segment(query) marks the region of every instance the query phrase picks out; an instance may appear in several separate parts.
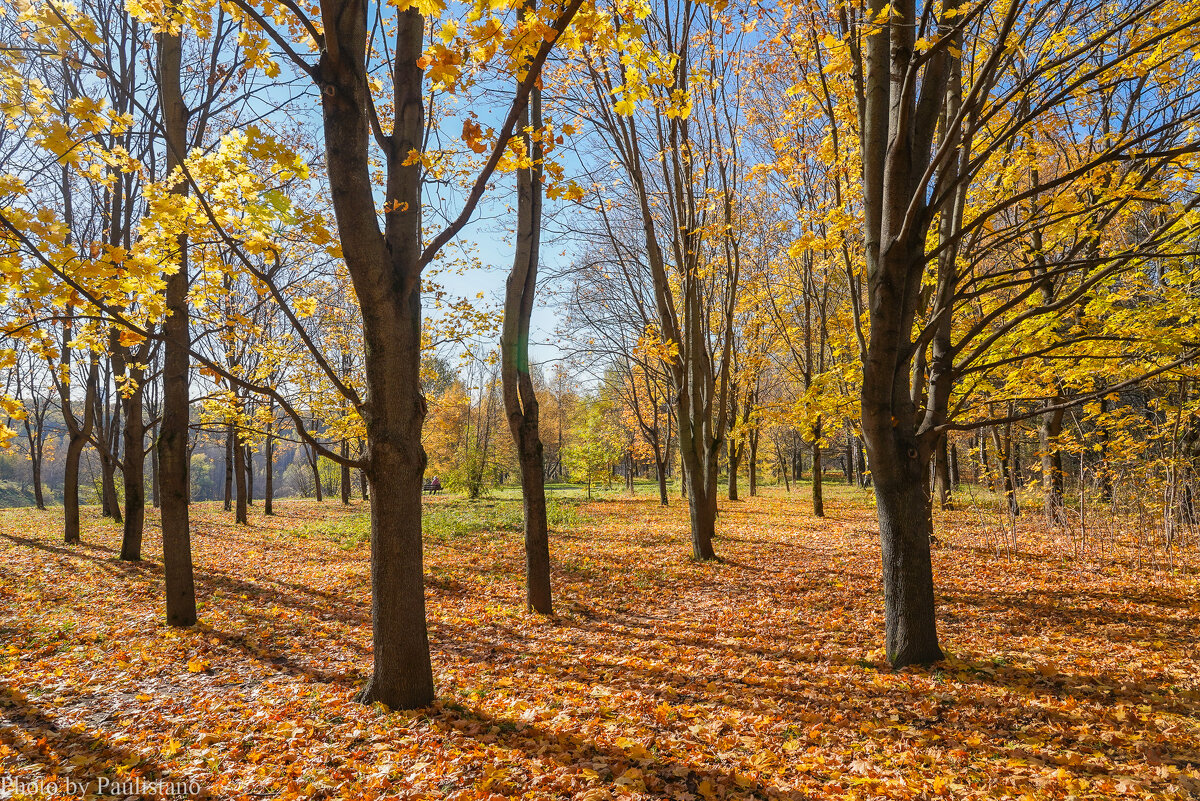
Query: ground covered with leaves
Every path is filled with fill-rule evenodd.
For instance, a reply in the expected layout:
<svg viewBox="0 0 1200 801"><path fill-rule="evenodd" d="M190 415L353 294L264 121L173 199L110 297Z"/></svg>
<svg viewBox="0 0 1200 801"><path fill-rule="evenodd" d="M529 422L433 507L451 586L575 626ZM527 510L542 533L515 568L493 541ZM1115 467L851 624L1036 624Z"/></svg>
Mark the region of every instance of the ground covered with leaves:
<svg viewBox="0 0 1200 801"><path fill-rule="evenodd" d="M161 624L160 539L150 531L144 564L118 562L120 528L89 513L81 547L60 544L59 512L0 511L0 777L71 779L96 791L99 778L192 781L206 798L782 798L1190 798L1200 794L1200 603L1194 557L1178 554L1171 564L1114 545L1086 559L1028 523L1005 549L988 519L959 511L942 520L935 562L942 639L951 658L937 668L891 671L883 661L878 532L865 494L827 501L828 519L814 520L803 497L769 490L767 496L723 505L716 545L722 565L690 562L684 505L663 509L649 497L552 505L557 614L549 620L524 613L518 503L508 498L477 503L439 496L428 501L427 587L438 702L426 711L394 712L352 701L370 665L368 547L364 507L297 501L278 503L279 514L238 528L218 506L198 505L193 514L201 625L176 631Z"/></svg>

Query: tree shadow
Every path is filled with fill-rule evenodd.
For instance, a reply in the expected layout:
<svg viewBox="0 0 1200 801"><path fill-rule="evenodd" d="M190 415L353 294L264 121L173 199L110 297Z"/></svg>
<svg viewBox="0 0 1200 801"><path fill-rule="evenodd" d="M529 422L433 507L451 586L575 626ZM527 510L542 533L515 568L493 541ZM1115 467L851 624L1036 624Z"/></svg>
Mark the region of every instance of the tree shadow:
<svg viewBox="0 0 1200 801"><path fill-rule="evenodd" d="M81 786L91 785L91 790L95 793L99 777L105 776L115 784L139 778L147 782L159 781L199 785L190 777L174 776L156 761L114 744L77 726L60 727L46 711L13 687L0 681L0 719L6 724L0 728L0 741L23 761L34 767L38 774L29 778L58 781L59 787L64 787L67 779ZM211 798L211 793L202 786L199 793L189 793L190 798ZM136 766L118 775L116 767L123 765Z"/></svg>

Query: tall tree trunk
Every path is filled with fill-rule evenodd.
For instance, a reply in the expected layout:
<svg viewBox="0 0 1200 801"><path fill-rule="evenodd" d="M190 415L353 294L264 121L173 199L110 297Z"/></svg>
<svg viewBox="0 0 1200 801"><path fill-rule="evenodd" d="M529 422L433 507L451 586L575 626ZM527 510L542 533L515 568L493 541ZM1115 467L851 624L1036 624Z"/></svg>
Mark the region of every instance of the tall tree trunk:
<svg viewBox="0 0 1200 801"><path fill-rule="evenodd" d="M1052 524L1065 524L1063 501L1064 487L1064 472L1062 455L1059 441L1065 410L1061 409L1043 414L1039 428L1042 481L1045 498L1045 513Z"/></svg>
<svg viewBox="0 0 1200 801"><path fill-rule="evenodd" d="M273 421L268 423L264 444L264 514L269 516L273 515L274 475L274 440L273 429L274 425ZM273 405L271 411L273 416Z"/></svg>
<svg viewBox="0 0 1200 801"><path fill-rule="evenodd" d="M529 329L539 270L543 196L542 145L529 133L542 127L540 89L535 87L519 124L532 163L516 172L518 218L513 266L506 283L504 318L501 335L502 391L506 415L517 452L522 486L526 564L526 604L528 610L544 614L552 613L552 598L544 474L544 454L539 432L539 406L530 374ZM532 6L532 0L527 1L521 12L522 18Z"/></svg>
<svg viewBox="0 0 1200 801"><path fill-rule="evenodd" d="M129 369L135 386L127 397L123 396L124 414L123 446L124 456L124 468L123 473L125 504L122 544L120 558L126 561L140 561L145 517L145 429L143 413L144 375L140 369L126 366L122 373Z"/></svg>
<svg viewBox="0 0 1200 801"><path fill-rule="evenodd" d="M64 464L64 541L69 544L80 543L79 478L80 458L91 434L94 423L94 398L97 391L98 373L97 361L93 358L87 377L84 404L84 415L81 423L75 421L69 403L65 404L64 418L70 416L68 446Z"/></svg>
<svg viewBox="0 0 1200 801"><path fill-rule="evenodd" d="M223 511L231 511L233 507L232 503L233 495L233 486L235 471L234 451L236 450L236 435L234 425L230 423L227 430L225 446L225 466L223 480Z"/></svg>
<svg viewBox="0 0 1200 801"><path fill-rule="evenodd" d="M812 457L812 492L813 514L819 518L824 517L823 494L823 468L822 449L820 444L822 433L822 424L819 417L813 426Z"/></svg>
<svg viewBox="0 0 1200 801"><path fill-rule="evenodd" d="M1103 420L1098 427L1099 445L1097 471L1099 476L1101 500L1106 503L1111 503L1113 499L1113 487L1112 476L1109 466L1109 434L1107 421L1103 419L1109 410L1109 403L1107 397L1101 397L1100 402L1100 413ZM1079 460L1085 459L1082 452Z"/></svg>
<svg viewBox="0 0 1200 801"><path fill-rule="evenodd" d="M351 469L348 463L342 463L340 473L340 494L342 505L349 505L351 493ZM348 440L342 439L340 449L340 455L345 459L349 459L349 444Z"/></svg>
<svg viewBox="0 0 1200 801"><path fill-rule="evenodd" d="M421 326L421 165L404 161L409 153L424 148L423 70L418 61L423 53L425 18L412 8L397 14L392 53L393 128L386 152L385 230L380 230L373 174L369 90L366 65L368 5L348 0L329 0L322 7L326 40L338 43L323 52L316 68L320 86L330 191L345 259L362 312L365 353L366 468L371 487L372 676L358 698L365 703L378 701L391 708L417 708L429 704L435 695L427 632L423 583L422 488L426 459L420 435L427 408L420 382Z"/></svg>
<svg viewBox="0 0 1200 801"><path fill-rule="evenodd" d="M244 457L246 489L246 500L248 505L252 505L254 498L254 480L253 457L253 450L250 444L246 443L243 447L244 453Z"/></svg>
<svg viewBox="0 0 1200 801"><path fill-rule="evenodd" d="M151 504L157 510L160 506L160 485L158 435L158 426L156 423L151 432L151 437L152 447L150 448L151 470Z"/></svg>
<svg viewBox="0 0 1200 801"><path fill-rule="evenodd" d="M233 466L236 488L235 523L240 524L248 524L248 496L246 466L245 461L246 450L243 444L239 440L236 430L234 428L233 451L234 462Z"/></svg>
<svg viewBox="0 0 1200 801"><path fill-rule="evenodd" d="M655 459L656 469L656 476L659 490L660 504L665 507L669 505L669 499L667 485L667 473L665 459L656 451Z"/></svg>
<svg viewBox="0 0 1200 801"><path fill-rule="evenodd" d="M934 460L936 483L940 509L947 510L952 508L951 495L952 487L949 451L946 437L942 435L936 446Z"/></svg>
<svg viewBox="0 0 1200 801"><path fill-rule="evenodd" d="M951 444L949 451L949 462L950 484L952 490L957 491L960 484L959 459L957 444Z"/></svg>
<svg viewBox="0 0 1200 801"><path fill-rule="evenodd" d="M31 454L31 463L33 487L36 508L40 510L45 510L46 508L42 483L42 457L40 453L35 454Z"/></svg>
<svg viewBox="0 0 1200 801"><path fill-rule="evenodd" d="M187 307L188 267L186 234L178 236L178 269L166 276L165 306L169 314L164 322L163 411L158 445L162 511L162 530L167 624L188 627L196 622L195 592L190 542L188 460L189 398L188 380L190 339ZM180 81L182 47L181 34L159 33L159 88L167 148L166 169L168 174L180 166L187 150L187 110L183 102ZM186 194L187 184L180 180L172 189L175 194Z"/></svg>
<svg viewBox="0 0 1200 801"><path fill-rule="evenodd" d="M755 497L757 493L757 478L759 435L758 430L754 430L749 435L749 493L751 497Z"/></svg>
<svg viewBox="0 0 1200 801"><path fill-rule="evenodd" d="M114 456L110 453L106 453L104 448L98 449L101 466L101 478L102 512L103 516L111 518L116 522L123 522L123 518L118 495L116 491L116 483L115 476L117 468Z"/></svg>
<svg viewBox="0 0 1200 801"><path fill-rule="evenodd" d="M315 448L309 447L308 452L309 463L313 474L315 491L315 500L320 504L323 500L323 489L321 481L321 476L319 468L320 456Z"/></svg>
<svg viewBox="0 0 1200 801"><path fill-rule="evenodd" d="M1010 451L1012 444L1010 424L1003 443L997 426L992 426L991 430L996 461L999 469L997 492L1004 497L1008 513L1014 516L1019 515L1020 511L1012 468L1012 462Z"/></svg>
<svg viewBox="0 0 1200 801"><path fill-rule="evenodd" d="M855 470L852 437L850 430L847 427L844 454L844 474L847 485L853 486L855 482Z"/></svg>
<svg viewBox="0 0 1200 801"><path fill-rule="evenodd" d="M740 458L742 447L730 441L728 445L728 497L730 501L738 501L738 478Z"/></svg>

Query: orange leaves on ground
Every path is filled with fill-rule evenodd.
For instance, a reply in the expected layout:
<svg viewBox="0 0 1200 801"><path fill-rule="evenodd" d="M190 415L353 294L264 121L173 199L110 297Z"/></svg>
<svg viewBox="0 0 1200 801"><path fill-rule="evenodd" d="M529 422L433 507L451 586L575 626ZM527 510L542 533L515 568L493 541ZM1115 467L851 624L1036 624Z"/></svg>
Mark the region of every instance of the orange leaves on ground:
<svg viewBox="0 0 1200 801"><path fill-rule="evenodd" d="M552 535L558 617L543 619L524 614L518 501L500 498L476 529L446 526L428 531L428 601L439 700L428 711L394 712L353 702L370 663L369 579L364 508L284 501L275 520L252 515L252 526L237 528L213 505L193 507L201 626L177 631L161 625L161 567L117 562L120 527L89 515L82 547L60 545L57 514L15 509L0 513L0 775L198 781L205 797L354 798L797 799L820 798L1190 798L1200 791L1200 702L1194 557L1176 562L1173 574L1114 549L1107 560L1076 564L1031 529L1020 553L999 556L965 511L950 514L935 552L942 636L951 658L933 669L893 672L882 662L877 534L861 496L834 495L825 522L808 518L806 501L780 493L723 508L717 545L725 564L698 564L686 559L686 510L643 498L589 504ZM429 506L466 520L466 502L439 496ZM145 553L158 553L157 533L149 532Z"/></svg>

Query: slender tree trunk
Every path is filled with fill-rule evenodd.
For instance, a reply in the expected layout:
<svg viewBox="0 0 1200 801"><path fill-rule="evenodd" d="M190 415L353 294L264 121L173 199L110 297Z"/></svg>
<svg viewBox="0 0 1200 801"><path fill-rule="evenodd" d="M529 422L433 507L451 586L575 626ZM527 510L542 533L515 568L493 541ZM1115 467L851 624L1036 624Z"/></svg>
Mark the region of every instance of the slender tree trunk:
<svg viewBox="0 0 1200 801"><path fill-rule="evenodd" d="M728 444L728 497L730 501L738 501L738 481L739 465L741 453L741 447L731 442Z"/></svg>
<svg viewBox="0 0 1200 801"><path fill-rule="evenodd" d="M1063 499L1064 489L1064 472L1061 448L1059 442L1065 410L1043 413L1039 429L1042 481L1045 498L1045 513L1052 524L1065 523Z"/></svg>
<svg viewBox="0 0 1200 801"><path fill-rule="evenodd" d="M84 403L84 417L81 423L74 421L69 402L64 404L64 417L71 416L72 420L69 426L68 446L64 466L64 541L69 544L80 543L79 476L81 456L90 436L94 423L94 398L97 391L98 375L97 363L93 357L87 378Z"/></svg>
<svg viewBox="0 0 1200 801"><path fill-rule="evenodd" d="M656 464L656 475L659 489L660 503L664 507L669 506L669 500L667 484L666 466L665 459L656 452L655 460Z"/></svg>
<svg viewBox="0 0 1200 801"><path fill-rule="evenodd" d="M103 516L112 518L116 522L124 522L117 493L115 476L117 468L114 456L98 448L101 465L102 510Z"/></svg>
<svg viewBox="0 0 1200 801"><path fill-rule="evenodd" d="M959 460L957 444L951 444L949 451L949 463L950 485L953 491L958 491L960 483Z"/></svg>
<svg viewBox="0 0 1200 801"><path fill-rule="evenodd" d="M341 502L345 505L349 505L350 501L352 480L351 475L351 467L347 464L340 465L340 476L339 485ZM342 439L340 447L340 455L345 459L349 459L349 445L348 440Z"/></svg>
<svg viewBox="0 0 1200 801"><path fill-rule="evenodd" d="M934 459L936 483L940 509L947 510L952 508L951 493L952 486L949 453L947 438L943 435L936 446Z"/></svg>
<svg viewBox="0 0 1200 801"><path fill-rule="evenodd" d="M196 613L188 505L189 354L190 342L187 299L188 283L187 239L185 234L179 234L178 270L166 276L165 306L169 314L164 323L163 412L159 437L159 465L162 500L162 530L167 624L188 627L196 622ZM167 146L166 170L168 174L180 166L187 150L187 110L183 102L180 82L182 43L180 34L159 34L159 88ZM171 191L186 195L186 183L180 181Z"/></svg>
<svg viewBox="0 0 1200 801"><path fill-rule="evenodd" d="M269 516L273 515L274 485L274 447L273 424L268 424L268 428L266 433L264 447L264 514Z"/></svg>
<svg viewBox="0 0 1200 801"><path fill-rule="evenodd" d="M845 481L847 485L853 486L855 482L854 470L853 451L851 440L847 434L844 451L844 473Z"/></svg>
<svg viewBox="0 0 1200 801"><path fill-rule="evenodd" d="M233 430L234 435L232 451L234 459L233 470L236 488L235 523L240 524L248 524L248 501L247 478L245 460L246 450L242 443L238 441L237 430Z"/></svg>
<svg viewBox="0 0 1200 801"><path fill-rule="evenodd" d="M813 515L819 518L824 517L823 494L823 462L820 442L822 434L822 423L819 417L813 426L812 459L812 491Z"/></svg>
<svg viewBox="0 0 1200 801"><path fill-rule="evenodd" d="M314 476L315 496L315 500L320 504L323 500L323 488L321 482L321 477L319 467L320 457L316 450L310 447L309 450L309 464Z"/></svg>
<svg viewBox="0 0 1200 801"><path fill-rule="evenodd" d="M1014 516L1019 515L1020 511L1012 468L1012 460L1009 450L1012 446L1011 425L1007 430L1004 443L1002 441L997 427L992 425L991 429L996 456L995 460L999 468L998 485L997 490L1005 499L1008 512Z"/></svg>
<svg viewBox="0 0 1200 801"><path fill-rule="evenodd" d="M152 506L157 510L160 506L160 483L159 466L158 427L156 423L151 432L152 446L150 449L151 469L151 500Z"/></svg>
<svg viewBox="0 0 1200 801"><path fill-rule="evenodd" d="M506 416L517 452L522 486L526 564L526 604L528 610L544 614L552 613L552 598L544 474L544 453L539 431L539 406L530 374L529 327L536 292L540 255L543 191L540 141L524 133L525 146L532 157L532 164L516 171L518 218L513 266L506 283L504 321L501 335L502 391ZM540 89L534 88L529 106L521 116L520 131L539 130L542 126ZM522 18L533 3L528 0L521 12Z"/></svg>
<svg viewBox="0 0 1200 801"><path fill-rule="evenodd" d="M1113 487L1112 476L1109 466L1109 434L1107 421L1102 421L1098 428L1099 446L1097 470L1099 477L1100 484L1101 500L1106 503L1111 503L1113 498ZM1109 410L1109 403L1107 398L1103 397L1100 400L1100 411L1102 418ZM1080 457L1081 463L1084 457L1081 453Z"/></svg>
<svg viewBox="0 0 1200 801"><path fill-rule="evenodd" d="M232 503L233 497L233 485L235 470L234 455L236 439L235 430L232 423L228 426L225 447L225 454L223 482L223 511L231 511L233 507Z"/></svg>
<svg viewBox="0 0 1200 801"><path fill-rule="evenodd" d="M125 504L122 544L120 558L126 561L140 561L145 517L145 430L142 405L144 388L143 375L136 369L131 377L137 386L128 397L121 399L124 406L124 469L123 473Z"/></svg>
<svg viewBox="0 0 1200 801"><path fill-rule="evenodd" d="M785 491L789 493L791 489L790 480L790 467L781 448L776 442L776 449L780 472L785 482Z"/></svg>
<svg viewBox="0 0 1200 801"><path fill-rule="evenodd" d="M757 493L757 473L758 459L757 455L759 443L759 434L756 429L749 434L749 493L751 497L755 497Z"/></svg>
<svg viewBox="0 0 1200 801"><path fill-rule="evenodd" d="M246 501L248 505L252 505L254 498L254 481L253 458L253 450L250 444L246 443L243 447L244 453L245 476L246 486Z"/></svg>
<svg viewBox="0 0 1200 801"><path fill-rule="evenodd" d="M42 458L40 453L36 454L31 454L31 461L33 488L35 500L36 508L40 510L45 510L46 508L42 483Z"/></svg>

